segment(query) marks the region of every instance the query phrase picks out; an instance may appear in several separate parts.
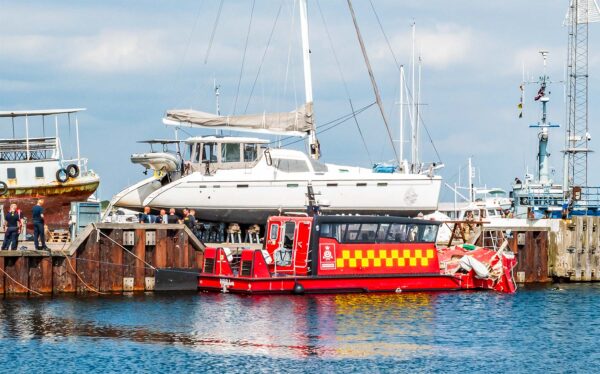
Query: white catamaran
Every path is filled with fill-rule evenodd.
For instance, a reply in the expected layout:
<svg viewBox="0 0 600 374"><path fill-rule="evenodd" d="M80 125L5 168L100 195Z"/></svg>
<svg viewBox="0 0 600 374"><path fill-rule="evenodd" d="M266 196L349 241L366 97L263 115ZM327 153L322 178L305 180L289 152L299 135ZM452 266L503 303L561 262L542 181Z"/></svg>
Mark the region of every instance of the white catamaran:
<svg viewBox="0 0 600 374"><path fill-rule="evenodd" d="M147 205L155 209L194 207L198 219L225 222L252 223L264 221L270 215L291 211L304 210L308 201L307 192L311 186L316 202L324 212L336 214L385 214L406 216L436 211L441 184L441 177L434 175L434 166L414 165L381 172L381 170L322 163L318 161L320 152L314 120L306 0L300 0L300 8L306 103L295 111L284 113L269 113L250 115L223 116L192 110L169 110L163 120L164 124L180 127L219 129L292 136L308 136L310 155L300 151L269 147L269 141L255 138L210 136L192 137L185 140L185 150L176 153L180 156L179 168L174 171L147 164L147 168L154 170L154 175L120 192L111 203L116 206L137 209ZM132 155L132 161L143 164L154 157L145 153L141 162L139 155Z"/></svg>

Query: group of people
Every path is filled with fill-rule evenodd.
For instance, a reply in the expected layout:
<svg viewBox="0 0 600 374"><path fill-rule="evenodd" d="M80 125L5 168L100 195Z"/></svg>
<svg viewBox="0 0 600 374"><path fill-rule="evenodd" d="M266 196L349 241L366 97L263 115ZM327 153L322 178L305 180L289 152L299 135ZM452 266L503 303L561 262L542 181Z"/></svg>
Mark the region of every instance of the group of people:
<svg viewBox="0 0 600 374"><path fill-rule="evenodd" d="M183 209L183 218L176 214L175 208L170 208L168 215L165 209L161 209L159 215L152 215L150 207L144 207L144 211L139 216L139 223L172 224L183 224L187 226L196 235L196 227L195 210L186 208Z"/></svg>
<svg viewBox="0 0 600 374"><path fill-rule="evenodd" d="M18 250L18 237L25 228L25 221L21 211L15 203L10 205L9 212L5 214L3 227L4 231L4 240L1 249L4 250ZM33 236L35 249L40 250L48 250L45 241L44 211L43 207L44 203L44 199L38 199L37 203L32 210L32 220L34 231Z"/></svg>

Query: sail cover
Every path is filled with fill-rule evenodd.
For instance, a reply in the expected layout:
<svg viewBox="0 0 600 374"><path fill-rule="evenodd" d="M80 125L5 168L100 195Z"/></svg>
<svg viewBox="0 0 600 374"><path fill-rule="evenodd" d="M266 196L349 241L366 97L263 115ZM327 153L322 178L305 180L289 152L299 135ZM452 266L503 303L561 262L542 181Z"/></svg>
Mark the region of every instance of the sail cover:
<svg viewBox="0 0 600 374"><path fill-rule="evenodd" d="M309 131L313 129L313 120L312 103L308 103L291 112L254 114L229 116L221 116L209 113L193 110L168 110L162 122L168 125L232 130L248 132L255 132L282 135L306 136Z"/></svg>

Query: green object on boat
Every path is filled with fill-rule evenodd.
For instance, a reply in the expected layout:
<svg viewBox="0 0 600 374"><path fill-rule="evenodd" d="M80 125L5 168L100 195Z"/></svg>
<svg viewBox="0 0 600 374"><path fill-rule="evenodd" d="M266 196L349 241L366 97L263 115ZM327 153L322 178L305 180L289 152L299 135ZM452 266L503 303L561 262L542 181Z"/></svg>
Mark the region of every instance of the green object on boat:
<svg viewBox="0 0 600 374"><path fill-rule="evenodd" d="M464 244L463 243L462 248L468 250L472 251L470 250L474 250L478 247L477 246L470 244Z"/></svg>

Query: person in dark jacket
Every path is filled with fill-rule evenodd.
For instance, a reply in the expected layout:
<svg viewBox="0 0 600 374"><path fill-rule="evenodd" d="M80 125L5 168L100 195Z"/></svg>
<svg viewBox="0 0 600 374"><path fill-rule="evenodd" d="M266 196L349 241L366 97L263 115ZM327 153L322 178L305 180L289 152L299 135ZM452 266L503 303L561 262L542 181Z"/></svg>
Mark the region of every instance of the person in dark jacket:
<svg viewBox="0 0 600 374"><path fill-rule="evenodd" d="M170 208L169 214L167 218L167 223L170 224L175 224L179 223L179 216L176 215L176 213L175 208Z"/></svg>
<svg viewBox="0 0 600 374"><path fill-rule="evenodd" d="M193 232L195 231L196 221L194 216L190 214L190 210L186 207L183 211L184 216L183 221L184 224Z"/></svg>
<svg viewBox="0 0 600 374"><path fill-rule="evenodd" d="M18 236L20 232L21 228L21 218L17 210L17 204L10 204L10 211L5 215L4 231L5 231L3 244L2 245L2 250L8 250L10 245L10 250L16 250L18 247Z"/></svg>
<svg viewBox="0 0 600 374"><path fill-rule="evenodd" d="M43 199L38 199L37 205L34 206L32 212L32 220L34 228L34 245L36 249L41 250L49 250L45 242L44 211L43 207L44 201Z"/></svg>

